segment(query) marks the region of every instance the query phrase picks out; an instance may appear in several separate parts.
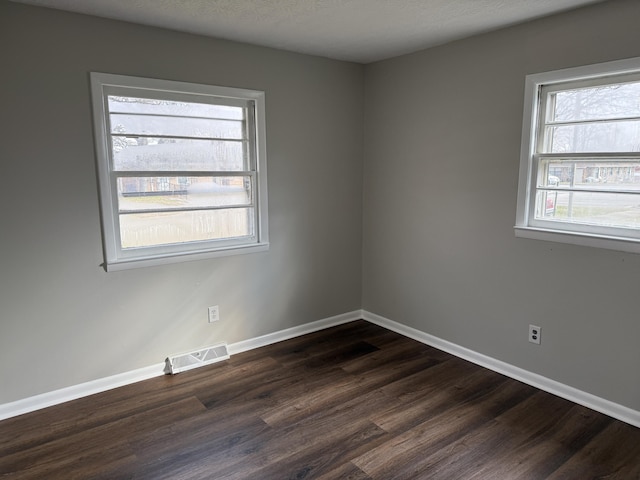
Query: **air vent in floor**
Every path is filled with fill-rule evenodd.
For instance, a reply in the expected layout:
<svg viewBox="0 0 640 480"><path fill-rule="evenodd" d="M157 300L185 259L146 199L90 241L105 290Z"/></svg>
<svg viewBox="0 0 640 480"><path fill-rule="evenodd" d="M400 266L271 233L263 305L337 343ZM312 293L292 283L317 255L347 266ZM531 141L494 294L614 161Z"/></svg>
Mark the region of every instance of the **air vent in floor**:
<svg viewBox="0 0 640 480"><path fill-rule="evenodd" d="M166 361L169 373L174 374L220 361L230 358L226 344L220 344L214 346L208 347L195 351L183 354L168 357Z"/></svg>

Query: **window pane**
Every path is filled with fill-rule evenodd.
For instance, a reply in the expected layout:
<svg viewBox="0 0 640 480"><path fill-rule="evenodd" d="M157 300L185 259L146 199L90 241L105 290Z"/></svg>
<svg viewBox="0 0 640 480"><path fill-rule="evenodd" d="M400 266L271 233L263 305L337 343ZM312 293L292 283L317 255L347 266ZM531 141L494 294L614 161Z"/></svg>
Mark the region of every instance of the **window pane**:
<svg viewBox="0 0 640 480"><path fill-rule="evenodd" d="M553 126L547 126L544 133L546 141L543 149L543 153L563 153L636 152L640 151L640 121L617 121L615 122L607 122L575 125Z"/></svg>
<svg viewBox="0 0 640 480"><path fill-rule="evenodd" d="M181 139L146 137L132 137L113 135L112 142L114 170L121 171L240 171L249 170L245 153L245 143L241 141L225 141Z"/></svg>
<svg viewBox="0 0 640 480"><path fill-rule="evenodd" d="M619 118L623 117L640 116L640 82L635 82L571 90L550 94L552 105L555 99L555 107L551 113L551 121L574 121Z"/></svg>
<svg viewBox="0 0 640 480"><path fill-rule="evenodd" d="M204 103L194 103L165 100L118 96L109 95L108 99L109 113L118 113L179 116L235 120L244 120L244 108L236 106L215 105Z"/></svg>
<svg viewBox="0 0 640 480"><path fill-rule="evenodd" d="M200 208L239 205L250 205L252 200L251 177L122 177L117 179L119 212L146 210Z"/></svg>
<svg viewBox="0 0 640 480"><path fill-rule="evenodd" d="M221 239L254 236L253 219L253 208L237 208L233 209L151 213L121 214L119 218L122 248L126 249Z"/></svg>
<svg viewBox="0 0 640 480"><path fill-rule="evenodd" d="M154 116L127 114L110 114L111 134L172 136L198 138L218 138L243 139L243 121L202 118L166 116Z"/></svg>
<svg viewBox="0 0 640 480"><path fill-rule="evenodd" d="M569 163L550 162L542 161L541 160L538 172L538 177L537 188L552 187L560 187L569 185L570 183L573 172L573 162Z"/></svg>
<svg viewBox="0 0 640 480"><path fill-rule="evenodd" d="M618 190L640 190L640 161L619 159L614 161L598 160L578 160L564 159L562 160L544 160L540 162L537 187L540 188L549 187L589 189L595 191Z"/></svg>
<svg viewBox="0 0 640 480"><path fill-rule="evenodd" d="M600 226L626 228L640 228L640 194L629 194L597 192L548 191L539 190L536 196L536 210L535 215L536 219Z"/></svg>

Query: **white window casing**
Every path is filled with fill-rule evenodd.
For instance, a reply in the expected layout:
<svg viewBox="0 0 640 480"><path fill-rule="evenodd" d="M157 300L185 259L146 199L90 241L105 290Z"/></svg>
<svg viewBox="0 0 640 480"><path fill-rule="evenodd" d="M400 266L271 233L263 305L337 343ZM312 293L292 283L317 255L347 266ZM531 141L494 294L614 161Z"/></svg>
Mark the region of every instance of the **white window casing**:
<svg viewBox="0 0 640 480"><path fill-rule="evenodd" d="M108 271L268 250L265 105L264 92L250 90L100 73L90 73L105 263Z"/></svg>
<svg viewBox="0 0 640 480"><path fill-rule="evenodd" d="M526 78L521 152L515 233L520 237L640 253L640 58L623 60L529 75Z"/></svg>

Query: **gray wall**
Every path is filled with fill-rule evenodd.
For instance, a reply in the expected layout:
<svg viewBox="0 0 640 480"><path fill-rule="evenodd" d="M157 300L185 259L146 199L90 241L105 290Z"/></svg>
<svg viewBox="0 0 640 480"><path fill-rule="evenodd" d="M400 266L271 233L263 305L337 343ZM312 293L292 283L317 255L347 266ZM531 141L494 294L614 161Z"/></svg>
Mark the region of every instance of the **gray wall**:
<svg viewBox="0 0 640 480"><path fill-rule="evenodd" d="M640 55L640 2L634 0L609 2L367 66L365 73L365 176L363 308L471 349L640 411L640 349L637 344L640 337L640 255L514 238L514 231L525 74ZM527 343L527 328L530 323L542 326L542 346Z"/></svg>
<svg viewBox="0 0 640 480"><path fill-rule="evenodd" d="M166 356L224 340L234 342L358 309L361 305L361 267L363 66L11 3L0 0L1 125L0 166L0 404L87 381L162 362ZM102 253L88 74L90 70L261 90L266 91L270 238L269 252L109 273L101 269ZM207 324L207 306L220 304L221 323Z"/></svg>

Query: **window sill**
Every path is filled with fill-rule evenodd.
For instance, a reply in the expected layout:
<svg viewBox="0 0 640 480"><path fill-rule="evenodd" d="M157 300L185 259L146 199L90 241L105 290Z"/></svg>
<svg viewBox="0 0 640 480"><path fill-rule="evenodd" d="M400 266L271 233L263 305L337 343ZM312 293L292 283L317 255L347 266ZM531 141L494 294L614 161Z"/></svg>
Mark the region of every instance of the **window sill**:
<svg viewBox="0 0 640 480"><path fill-rule="evenodd" d="M516 237L547 241L613 250L632 253L640 254L640 242L635 240L619 237L569 232L558 230L519 226L514 227Z"/></svg>
<svg viewBox="0 0 640 480"><path fill-rule="evenodd" d="M231 248L181 254L174 254L161 256L138 258L132 258L110 261L102 265L107 272L118 271L137 268L156 266L189 261L193 261L234 255L245 254L267 251L269 250L269 243L260 243L240 247L236 246Z"/></svg>

